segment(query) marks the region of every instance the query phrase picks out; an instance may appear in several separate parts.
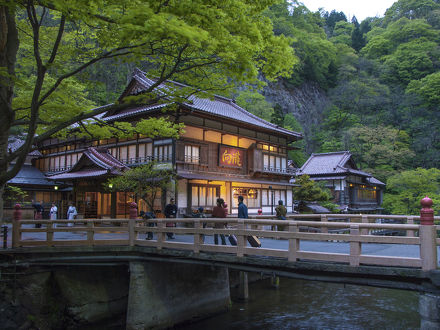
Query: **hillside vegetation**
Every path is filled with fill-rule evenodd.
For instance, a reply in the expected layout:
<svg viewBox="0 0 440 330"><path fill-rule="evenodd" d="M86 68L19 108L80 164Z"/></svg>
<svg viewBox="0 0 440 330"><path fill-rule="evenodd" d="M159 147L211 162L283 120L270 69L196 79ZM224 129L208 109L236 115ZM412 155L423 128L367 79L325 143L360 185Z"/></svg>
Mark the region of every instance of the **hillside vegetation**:
<svg viewBox="0 0 440 330"><path fill-rule="evenodd" d="M396 185L414 176L426 178L426 173L430 173L429 196L440 201L440 177L434 174L440 160L440 0L398 0L388 9L383 17L368 18L361 22L354 17L349 21L343 12L312 12L296 1L282 0L278 3L265 11L265 16L272 21L274 34L278 36L284 35L294 50L297 59L289 61L294 65L289 77L280 78L276 85L286 91L302 91L307 97L307 89L320 100L313 105L317 112L310 115L314 119L309 121L288 109L286 105L269 98L260 85L244 85L232 92L225 90L224 94L237 100L239 105L267 120L290 129L304 132L305 140L297 144L302 150L293 152L288 156L300 167L312 152L351 151L359 167L371 173L381 181L391 183L385 205L389 211L396 213L417 212L417 200L425 191L411 192L409 185ZM152 62L118 60L109 58L82 72L77 81L85 86L88 94L84 96L91 104L102 105L115 101L126 85L127 77L136 65L145 70L154 69ZM307 98L303 97L305 104L294 104L299 108L307 108ZM262 72L261 81L266 82Z"/></svg>

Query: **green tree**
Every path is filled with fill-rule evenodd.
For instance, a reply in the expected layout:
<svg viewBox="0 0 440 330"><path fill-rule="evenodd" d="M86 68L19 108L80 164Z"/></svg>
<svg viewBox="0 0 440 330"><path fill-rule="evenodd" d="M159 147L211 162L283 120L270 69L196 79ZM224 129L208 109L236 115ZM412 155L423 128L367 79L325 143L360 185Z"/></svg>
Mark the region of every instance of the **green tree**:
<svg viewBox="0 0 440 330"><path fill-rule="evenodd" d="M326 190L320 187L315 181L311 180L308 175L302 175L296 177L295 182L298 186L293 188L293 194L295 200L304 201L312 201L327 202L331 200L331 194Z"/></svg>
<svg viewBox="0 0 440 330"><path fill-rule="evenodd" d="M328 34L331 37L333 35L333 31L335 27L336 23L340 21L347 22L347 18L345 14L341 11L342 12L337 12L336 10L332 10L330 13L326 12L325 12L323 17L324 17Z"/></svg>
<svg viewBox="0 0 440 330"><path fill-rule="evenodd" d="M336 23L333 33L332 37L330 39L333 43L338 44L344 44L348 46L352 45L352 37L353 26L350 22L340 21Z"/></svg>
<svg viewBox="0 0 440 330"><path fill-rule="evenodd" d="M434 109L439 109L440 99L440 93L439 95L440 87L440 72L435 72L420 79L411 81L407 87L406 92L412 94L410 93L420 96L423 100L424 104L428 107Z"/></svg>
<svg viewBox="0 0 440 330"><path fill-rule="evenodd" d="M430 0L399 0L394 3L385 13L384 24L388 25L390 23L398 20L403 17L410 19L424 18L428 15L434 10L440 8L440 4L436 1Z"/></svg>
<svg viewBox="0 0 440 330"><path fill-rule="evenodd" d="M386 80L390 81L396 84L401 84L405 87L410 81L420 79L434 72L437 64L440 60L440 53L437 42L429 41L424 38L420 38L400 45L392 55L387 56L384 62L386 70L383 76Z"/></svg>
<svg viewBox="0 0 440 330"><path fill-rule="evenodd" d="M108 110L105 106L97 108L88 99L84 84L78 83L79 74L102 61L117 58L148 65L149 73L157 79L145 94L130 99L130 103L161 102L166 95L169 101L180 101L190 94L203 90L211 92L227 89L240 82L257 83L260 72L268 79L289 75L297 60L286 37L273 35L271 22L261 14L266 7L276 1L261 1L227 0L206 2L189 0L160 2L151 0L111 0L69 1L59 0L37 1L0 0L0 128L0 195L2 197L5 183L17 174L30 150L44 140L80 122L79 130L86 128L87 120ZM26 134L25 143L14 152L8 154L7 143L11 129L19 125ZM156 87L171 77L196 88L167 89L168 94L158 93ZM112 135L119 131L127 135L128 124L113 129ZM129 106L127 101L112 105L113 109ZM105 123L99 122L102 131ZM15 166L8 166L15 159ZM4 209L0 198L0 210Z"/></svg>
<svg viewBox="0 0 440 330"><path fill-rule="evenodd" d="M166 169L161 169L161 163L151 162L145 165L133 168L123 173L123 175L109 179L105 185L106 187L111 186L113 191L119 191L130 192L134 194L136 200L142 199L147 205L150 211L154 211L154 201L161 192L172 189L173 185L173 181L176 177L173 171Z"/></svg>
<svg viewBox="0 0 440 330"><path fill-rule="evenodd" d="M401 131L391 127L379 126L375 127L361 126L355 126L348 130L345 137L345 145L346 149L351 151L358 165L365 171L371 173L381 181L386 181L386 178L400 171L407 169L411 163L414 154L410 147L409 135L404 131Z"/></svg>
<svg viewBox="0 0 440 330"><path fill-rule="evenodd" d="M299 141L295 142L290 146L296 149L288 151L288 156L295 164L295 165L299 167L303 165L307 159L304 151L305 149L305 143L304 139ZM291 113L287 113L284 117L283 127L292 131L299 132L303 132L303 128L296 118Z"/></svg>
<svg viewBox="0 0 440 330"><path fill-rule="evenodd" d="M267 102L264 96L257 92L248 90L242 90L239 94L236 99L237 104L255 115L268 121L270 121L273 115L274 110L271 104Z"/></svg>
<svg viewBox="0 0 440 330"><path fill-rule="evenodd" d="M404 171L395 175L390 177L387 181L387 191L384 196L383 206L390 214L405 214L418 215L421 209L420 202L426 195L434 201L433 207L436 213L440 212L440 170L436 168L426 169L418 168L413 170Z"/></svg>

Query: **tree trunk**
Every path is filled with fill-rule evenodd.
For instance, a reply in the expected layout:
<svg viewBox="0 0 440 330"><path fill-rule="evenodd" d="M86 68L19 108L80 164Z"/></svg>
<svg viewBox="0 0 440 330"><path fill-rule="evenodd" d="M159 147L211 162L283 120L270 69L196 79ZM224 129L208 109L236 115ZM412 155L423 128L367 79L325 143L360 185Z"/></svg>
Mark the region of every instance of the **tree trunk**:
<svg viewBox="0 0 440 330"><path fill-rule="evenodd" d="M7 158L8 152L8 139L13 122L15 119L15 114L12 108L12 101L14 89L15 65L19 42L15 19L15 14L12 7L0 6L0 67L7 70L0 75L0 165L0 221L3 222L3 194L5 185L8 180L6 175L8 170L8 162Z"/></svg>

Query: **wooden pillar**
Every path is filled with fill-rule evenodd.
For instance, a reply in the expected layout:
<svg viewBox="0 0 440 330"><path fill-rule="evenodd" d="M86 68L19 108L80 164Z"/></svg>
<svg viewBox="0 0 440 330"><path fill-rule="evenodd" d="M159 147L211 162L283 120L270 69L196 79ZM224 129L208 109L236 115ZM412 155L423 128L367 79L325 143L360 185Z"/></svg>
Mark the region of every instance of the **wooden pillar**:
<svg viewBox="0 0 440 330"><path fill-rule="evenodd" d="M420 329L424 330L433 329L440 329L440 296L438 295L427 293L423 293L425 294L420 294L419 299L419 303L420 325Z"/></svg>
<svg viewBox="0 0 440 330"><path fill-rule="evenodd" d="M20 222L22 218L21 204L16 204L14 207L13 217L12 234L12 247L15 248L20 246L19 242L21 238L21 234L20 232L21 224Z"/></svg>
<svg viewBox="0 0 440 330"><path fill-rule="evenodd" d="M349 258L350 262L350 266L359 266L360 264L360 259L359 259L361 252L361 243L356 241L352 241L354 242L350 242L350 256ZM359 227L359 225L355 225L354 224L350 225L350 236L359 236L360 232Z"/></svg>
<svg viewBox="0 0 440 330"><path fill-rule="evenodd" d="M117 192L111 192L110 204L111 206L110 212L110 216L113 220L114 219L116 218L117 204Z"/></svg>
<svg viewBox="0 0 440 330"><path fill-rule="evenodd" d="M239 276L239 299L242 300L248 300L249 298L248 278L248 273L243 271L240 271Z"/></svg>
<svg viewBox="0 0 440 330"><path fill-rule="evenodd" d="M434 225L434 212L431 207L433 203L431 199L426 196L421 201L422 208L420 212L420 223L421 223L419 232L420 242L420 255L422 262L422 270L426 271L433 270L437 269L437 256L436 233L436 229Z"/></svg>

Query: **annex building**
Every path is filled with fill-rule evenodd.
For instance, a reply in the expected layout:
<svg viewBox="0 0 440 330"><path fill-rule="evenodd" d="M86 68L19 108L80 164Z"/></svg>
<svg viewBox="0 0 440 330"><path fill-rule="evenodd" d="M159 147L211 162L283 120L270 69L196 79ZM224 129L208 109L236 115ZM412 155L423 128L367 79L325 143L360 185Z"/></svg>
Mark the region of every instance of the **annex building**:
<svg viewBox="0 0 440 330"><path fill-rule="evenodd" d="M341 210L350 213L376 213L380 214L382 210L381 206L383 198L383 192L385 184L368 173L359 169L353 159L352 154L348 151L339 151L341 152L318 153L312 154L309 158L297 172L296 175L308 175L312 181L325 181L325 187L331 191L334 202L341 206Z"/></svg>

